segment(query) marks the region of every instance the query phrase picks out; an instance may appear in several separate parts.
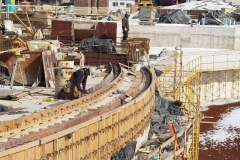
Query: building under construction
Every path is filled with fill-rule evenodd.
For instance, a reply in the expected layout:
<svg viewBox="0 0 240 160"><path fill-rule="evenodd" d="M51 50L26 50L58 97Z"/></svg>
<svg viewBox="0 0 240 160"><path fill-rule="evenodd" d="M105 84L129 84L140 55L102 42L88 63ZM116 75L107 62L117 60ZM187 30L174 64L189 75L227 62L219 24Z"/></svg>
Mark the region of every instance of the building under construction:
<svg viewBox="0 0 240 160"><path fill-rule="evenodd" d="M221 14L212 13L211 22L216 21L221 25L208 25L204 23L210 21L205 11L201 10L204 15L198 23L194 23L198 11L191 10L184 20L184 24L169 24L176 22L173 9L160 8L168 14L164 18L168 20L168 24L163 22L140 25L139 20L133 17L138 15L133 13L129 19L130 28L128 40L122 40L122 27L121 20L115 21L107 21L105 17L109 17L108 4L107 0L95 5L94 1L75 0L74 7L43 5L32 5L28 3L2 5L6 9L0 14L3 21L0 47L0 159L45 160L49 159L70 160L100 160L111 159L115 160L130 159L149 159L153 160L162 159L167 160L176 159L198 160L199 156L200 123L214 123L201 113L201 107L204 102L214 103L216 101L229 99L237 101L240 95L239 75L240 71L239 42L240 34L238 24L237 11L233 12L237 19L226 18ZM68 81L75 71L85 67L90 67L95 73L88 76L86 93L79 93L78 99L59 99L57 96L61 90L68 91ZM231 10L223 7L222 11ZM207 2L197 2L202 4Z"/></svg>

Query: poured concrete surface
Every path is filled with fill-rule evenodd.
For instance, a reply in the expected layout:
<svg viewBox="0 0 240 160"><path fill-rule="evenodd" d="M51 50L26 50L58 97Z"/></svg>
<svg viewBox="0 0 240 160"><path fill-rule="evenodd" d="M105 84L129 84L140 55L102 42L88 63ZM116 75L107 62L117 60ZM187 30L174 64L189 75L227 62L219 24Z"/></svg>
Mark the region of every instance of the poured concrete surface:
<svg viewBox="0 0 240 160"><path fill-rule="evenodd" d="M51 105L61 102L66 102L70 100L60 100L55 97L54 94L55 89L53 88L38 87L34 88L27 87L21 86L13 86L13 89L16 90L29 91L29 95L23 97L17 101L7 100L0 100L0 104L7 106L11 106L13 108L26 108L9 114L0 115L0 122L6 121L18 118L37 112L44 110L51 107ZM92 78L90 75L88 78L86 89L90 88L98 83L103 80L104 77L96 77ZM53 98L56 100L53 102L43 102L44 98ZM6 86L2 89L11 90L9 86Z"/></svg>

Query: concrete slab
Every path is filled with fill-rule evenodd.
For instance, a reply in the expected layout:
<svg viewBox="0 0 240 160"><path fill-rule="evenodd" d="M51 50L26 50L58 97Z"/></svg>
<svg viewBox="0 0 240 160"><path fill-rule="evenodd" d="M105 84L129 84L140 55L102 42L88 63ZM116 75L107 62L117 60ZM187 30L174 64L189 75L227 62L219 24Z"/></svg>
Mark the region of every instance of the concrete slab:
<svg viewBox="0 0 240 160"><path fill-rule="evenodd" d="M26 108L22 110L8 115L0 115L0 122L2 122L22 117L23 116L29 115L35 112L38 112L46 109L52 106L49 106L57 103L66 101L67 102L69 100L61 100L55 99L55 101L53 102L43 102L43 98L48 98L55 97L54 95L55 89L40 87L32 88L24 86L13 86L13 89L11 93L13 92L13 93L17 91L29 91L29 95L23 97L17 101L4 100L0 100L0 104L6 105L7 106L11 106L14 108ZM95 85L102 81L105 77L93 77L89 76L88 79L86 89L90 88ZM10 86L5 86L3 89L10 92L11 91ZM97 70L97 74L101 72Z"/></svg>

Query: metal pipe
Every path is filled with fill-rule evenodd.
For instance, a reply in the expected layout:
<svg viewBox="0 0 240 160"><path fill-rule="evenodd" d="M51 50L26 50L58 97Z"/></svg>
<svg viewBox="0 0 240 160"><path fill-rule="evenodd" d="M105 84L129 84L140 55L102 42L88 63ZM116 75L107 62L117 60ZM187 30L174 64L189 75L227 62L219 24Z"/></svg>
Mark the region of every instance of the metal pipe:
<svg viewBox="0 0 240 160"><path fill-rule="evenodd" d="M15 13L12 13L15 17L25 28L32 36L34 36L33 32L30 30L29 29L22 21Z"/></svg>
<svg viewBox="0 0 240 160"><path fill-rule="evenodd" d="M28 18L29 25L31 29L31 33L33 30L29 17L27 12L26 11L27 20Z"/></svg>

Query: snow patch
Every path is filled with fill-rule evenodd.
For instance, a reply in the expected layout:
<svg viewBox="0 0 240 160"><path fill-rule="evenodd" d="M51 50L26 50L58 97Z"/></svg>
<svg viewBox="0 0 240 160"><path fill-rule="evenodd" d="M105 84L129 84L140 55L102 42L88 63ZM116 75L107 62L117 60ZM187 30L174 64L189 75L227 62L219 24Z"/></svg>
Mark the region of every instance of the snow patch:
<svg viewBox="0 0 240 160"><path fill-rule="evenodd" d="M213 130L208 131L200 135L200 143L204 146L208 144L210 144L213 146L225 146L226 144L226 142L232 144L229 146L233 147L237 145L238 144L230 143L235 139L239 139L240 137L239 131L240 129L240 123L239 119L240 111L240 107L230 108L225 114L222 115L220 120L215 124L213 126Z"/></svg>
<svg viewBox="0 0 240 160"><path fill-rule="evenodd" d="M196 1L184 3L178 5L174 5L165 7L162 8L165 9L173 9L190 10L221 10L221 8L231 8L236 9L236 8L232 6L228 3L226 3L221 0L211 2L204 0L206 1Z"/></svg>

